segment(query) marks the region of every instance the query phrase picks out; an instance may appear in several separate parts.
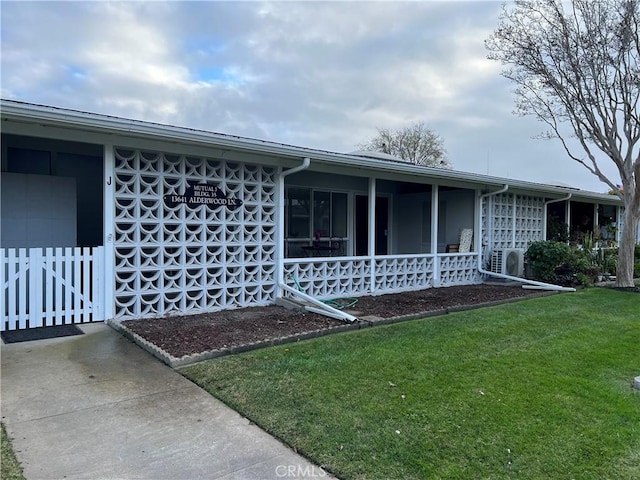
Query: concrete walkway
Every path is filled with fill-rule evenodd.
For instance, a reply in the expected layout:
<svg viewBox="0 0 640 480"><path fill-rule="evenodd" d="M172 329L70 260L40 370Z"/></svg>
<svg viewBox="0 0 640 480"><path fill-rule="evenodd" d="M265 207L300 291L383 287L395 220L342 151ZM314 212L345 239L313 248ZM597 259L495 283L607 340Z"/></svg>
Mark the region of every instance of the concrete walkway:
<svg viewBox="0 0 640 480"><path fill-rule="evenodd" d="M27 480L86 479L151 479L155 480L321 478L330 478L320 467L313 465L186 379L157 360L104 324L90 324L81 327L85 334L79 336L1 345L2 417Z"/></svg>

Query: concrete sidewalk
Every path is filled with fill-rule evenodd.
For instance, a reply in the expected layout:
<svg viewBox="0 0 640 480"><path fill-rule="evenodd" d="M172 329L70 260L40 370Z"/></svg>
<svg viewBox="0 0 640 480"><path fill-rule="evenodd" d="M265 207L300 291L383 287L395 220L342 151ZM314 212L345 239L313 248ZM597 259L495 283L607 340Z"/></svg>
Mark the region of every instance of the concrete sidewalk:
<svg viewBox="0 0 640 480"><path fill-rule="evenodd" d="M331 478L321 468L310 463L180 375L151 356L104 324L80 325L85 335L1 345L2 417L27 480L86 479L168 479L172 480L225 479Z"/></svg>

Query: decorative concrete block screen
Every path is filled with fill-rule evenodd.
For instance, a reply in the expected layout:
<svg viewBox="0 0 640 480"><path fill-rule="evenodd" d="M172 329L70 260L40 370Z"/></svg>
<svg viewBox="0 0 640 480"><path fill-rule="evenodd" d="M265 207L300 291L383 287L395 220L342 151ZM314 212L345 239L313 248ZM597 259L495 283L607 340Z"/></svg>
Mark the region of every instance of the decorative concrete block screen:
<svg viewBox="0 0 640 480"><path fill-rule="evenodd" d="M476 284L481 282L482 278L477 269L477 254L468 254L464 255L456 254L451 255L440 255L438 259L440 263L440 286L450 286Z"/></svg>
<svg viewBox="0 0 640 480"><path fill-rule="evenodd" d="M276 201L275 172L274 168L195 157L117 148L115 152L115 231L115 317L124 319L206 312L238 307L271 304L275 296L275 229ZM216 205L166 204L164 195L183 195L190 185L205 182L218 188L226 197L241 200L241 206Z"/></svg>
<svg viewBox="0 0 640 480"><path fill-rule="evenodd" d="M362 295L370 290L370 282L371 276L370 263L369 259L336 259L330 258L322 259L318 258L310 261L290 260L285 260L284 280L290 286L296 288L309 295L322 299L328 299L341 296L357 296Z"/></svg>
<svg viewBox="0 0 640 480"><path fill-rule="evenodd" d="M526 250L531 242L543 239L544 198L530 196L516 195L508 193L503 193L484 200L482 210L483 231L490 250L510 248L520 248Z"/></svg>
<svg viewBox="0 0 640 480"><path fill-rule="evenodd" d="M440 286L465 285L479 283L483 280L477 269L477 253L467 254L443 254L436 256L428 254L416 255L376 256L373 263L373 280L376 286L371 293L371 260L367 258L350 259L346 258L334 259L330 258L309 260L293 259L285 259L285 280L289 285L317 298L326 299L343 296L377 295L430 288L436 284L434 277L434 262L438 262L440 274Z"/></svg>
<svg viewBox="0 0 640 480"><path fill-rule="evenodd" d="M515 247L526 250L531 242L535 241L542 240L544 215L544 198L528 196L516 196L516 224Z"/></svg>
<svg viewBox="0 0 640 480"><path fill-rule="evenodd" d="M429 288L433 286L433 256L398 256L376 257L375 270L376 292L397 292Z"/></svg>

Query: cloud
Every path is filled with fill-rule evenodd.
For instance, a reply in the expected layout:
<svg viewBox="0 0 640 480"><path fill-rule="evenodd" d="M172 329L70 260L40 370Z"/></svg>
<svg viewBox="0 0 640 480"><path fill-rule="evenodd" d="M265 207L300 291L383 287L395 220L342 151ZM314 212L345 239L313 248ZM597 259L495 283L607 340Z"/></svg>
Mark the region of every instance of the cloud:
<svg viewBox="0 0 640 480"><path fill-rule="evenodd" d="M343 152L351 151L376 133L376 127L397 128L422 120L443 137L455 168L534 180L541 176L541 156L553 157L548 166L568 183L578 179L582 185L598 185L593 179L585 180L569 160L557 161L564 153L548 142L533 143L529 138L540 130L539 123L513 117L512 86L499 76L500 65L487 60L483 42L497 25L500 3L493 2L2 2L2 97L35 102Z"/></svg>

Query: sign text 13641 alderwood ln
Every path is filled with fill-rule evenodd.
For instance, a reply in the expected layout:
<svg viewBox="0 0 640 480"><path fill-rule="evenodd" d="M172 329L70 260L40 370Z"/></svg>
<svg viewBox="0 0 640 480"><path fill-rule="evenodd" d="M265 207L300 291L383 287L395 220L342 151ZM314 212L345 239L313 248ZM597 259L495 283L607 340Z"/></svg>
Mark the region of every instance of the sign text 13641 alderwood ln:
<svg viewBox="0 0 640 480"><path fill-rule="evenodd" d="M206 205L214 208L219 206L236 207L242 205L242 201L238 199L228 197L223 193L219 187L213 185L197 183L189 185L184 194L170 194L164 196L164 201L167 206L172 208L181 204L185 204L191 207L196 207L202 205Z"/></svg>

